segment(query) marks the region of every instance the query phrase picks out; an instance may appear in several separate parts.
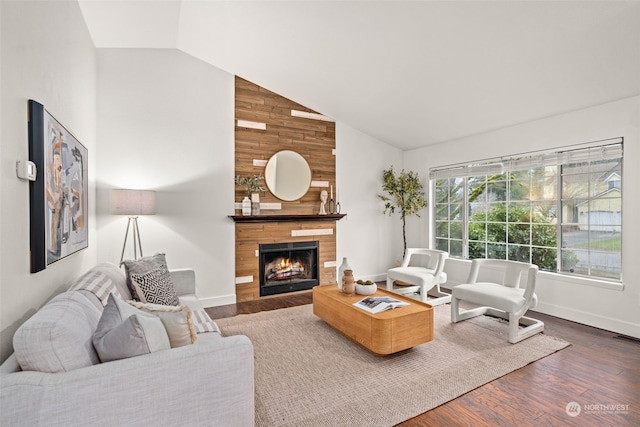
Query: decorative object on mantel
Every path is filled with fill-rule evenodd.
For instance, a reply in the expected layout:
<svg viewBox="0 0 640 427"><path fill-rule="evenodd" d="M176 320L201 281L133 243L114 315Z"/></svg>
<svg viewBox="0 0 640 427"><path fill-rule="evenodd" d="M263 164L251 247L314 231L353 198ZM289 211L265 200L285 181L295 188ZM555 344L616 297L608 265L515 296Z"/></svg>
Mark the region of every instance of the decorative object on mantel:
<svg viewBox="0 0 640 427"><path fill-rule="evenodd" d="M244 177L236 176L235 181L238 186L245 187L246 195L242 201L242 215L245 216L259 215L260 208L259 207L259 198L258 191L264 193L265 190L261 183L265 178L261 175L259 176L255 175L252 177ZM252 199L248 199L250 195Z"/></svg>
<svg viewBox="0 0 640 427"><path fill-rule="evenodd" d="M258 193L253 193L251 196L250 214L254 216L259 215L260 213L260 197Z"/></svg>
<svg viewBox="0 0 640 427"><path fill-rule="evenodd" d="M383 170L383 182L382 189L389 195L379 195L379 198L385 202L384 214L392 215L397 208L401 216L403 237L403 258L406 251L406 217L414 215L421 216L417 213L427 205L422 185L419 179L418 174L412 171L406 172L403 169L397 177L392 165L388 170Z"/></svg>
<svg viewBox="0 0 640 427"><path fill-rule="evenodd" d="M123 264L124 255L130 226L133 222L132 234L133 238L134 260L138 258L137 254L138 248L140 252L140 257L143 257L138 224L138 215L155 215L156 195L155 191L140 190L115 189L111 191L111 201L110 210L113 215L128 215L128 221L119 266Z"/></svg>
<svg viewBox="0 0 640 427"><path fill-rule="evenodd" d="M251 216L251 201L248 196L245 196L242 201L242 215L245 216Z"/></svg>
<svg viewBox="0 0 640 427"><path fill-rule="evenodd" d="M341 292L343 288L343 279L345 270L352 270L347 260L347 257L343 257L343 261L338 270L338 275L337 280L338 288Z"/></svg>
<svg viewBox="0 0 640 427"><path fill-rule="evenodd" d="M329 212L330 214L334 214L337 212L336 209L336 205L335 201L333 197L333 185L331 185L330 190L331 191L329 201ZM336 190L336 194L337 196L337 192Z"/></svg>
<svg viewBox="0 0 640 427"><path fill-rule="evenodd" d="M326 215L325 204L326 206L327 200L327 196L328 198L327 192L326 190L322 190L320 194L320 199L321 201L319 215Z"/></svg>

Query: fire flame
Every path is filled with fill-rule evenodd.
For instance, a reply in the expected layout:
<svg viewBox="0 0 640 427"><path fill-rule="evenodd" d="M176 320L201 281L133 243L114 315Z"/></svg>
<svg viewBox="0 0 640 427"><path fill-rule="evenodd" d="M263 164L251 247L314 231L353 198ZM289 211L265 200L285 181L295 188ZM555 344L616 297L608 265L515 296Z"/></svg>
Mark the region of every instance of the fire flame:
<svg viewBox="0 0 640 427"><path fill-rule="evenodd" d="M305 275L305 268L304 264L298 261L294 262L288 258L282 258L271 264L274 267L268 267L265 273L268 280L283 280Z"/></svg>
<svg viewBox="0 0 640 427"><path fill-rule="evenodd" d="M280 268L283 269L288 267L291 266L291 262L290 259L287 258L283 258L280 263Z"/></svg>

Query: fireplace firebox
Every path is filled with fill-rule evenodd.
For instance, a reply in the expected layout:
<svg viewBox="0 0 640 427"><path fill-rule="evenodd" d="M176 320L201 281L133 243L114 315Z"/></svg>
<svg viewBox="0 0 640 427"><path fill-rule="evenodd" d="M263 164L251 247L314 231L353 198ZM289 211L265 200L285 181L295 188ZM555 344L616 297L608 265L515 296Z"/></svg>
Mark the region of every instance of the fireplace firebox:
<svg viewBox="0 0 640 427"><path fill-rule="evenodd" d="M319 284L319 256L318 251L319 245L318 241L309 241L307 242L295 242L264 244L259 244L260 272L260 296L265 296L310 289Z"/></svg>

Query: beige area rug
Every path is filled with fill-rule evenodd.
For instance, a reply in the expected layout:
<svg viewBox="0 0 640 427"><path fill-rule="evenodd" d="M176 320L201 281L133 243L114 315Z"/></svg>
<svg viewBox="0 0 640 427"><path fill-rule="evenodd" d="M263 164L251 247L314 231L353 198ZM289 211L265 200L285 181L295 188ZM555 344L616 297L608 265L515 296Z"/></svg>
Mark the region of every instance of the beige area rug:
<svg viewBox="0 0 640 427"><path fill-rule="evenodd" d="M255 365L256 426L391 426L420 414L571 344L544 334L538 334L517 344L506 342L507 324L484 316L456 324L450 324L450 305L439 306L434 309L435 328L433 341L390 356L376 356L332 328L313 314L311 305L295 307L216 320L224 335L246 334L254 344Z"/></svg>

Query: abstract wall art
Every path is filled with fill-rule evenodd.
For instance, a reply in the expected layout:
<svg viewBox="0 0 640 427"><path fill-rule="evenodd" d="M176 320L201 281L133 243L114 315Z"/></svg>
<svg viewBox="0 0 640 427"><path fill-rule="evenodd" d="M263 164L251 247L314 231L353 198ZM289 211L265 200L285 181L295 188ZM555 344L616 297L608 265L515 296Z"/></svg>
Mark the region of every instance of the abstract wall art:
<svg viewBox="0 0 640 427"><path fill-rule="evenodd" d="M35 273L44 269L51 264L88 246L88 150L38 102L29 99L29 159L36 164L37 176L35 181L30 182L30 238L31 272Z"/></svg>

